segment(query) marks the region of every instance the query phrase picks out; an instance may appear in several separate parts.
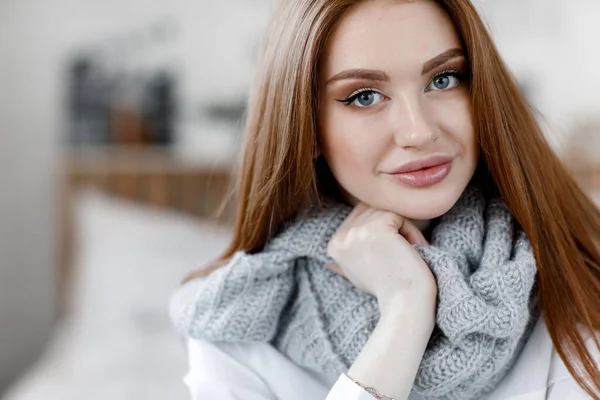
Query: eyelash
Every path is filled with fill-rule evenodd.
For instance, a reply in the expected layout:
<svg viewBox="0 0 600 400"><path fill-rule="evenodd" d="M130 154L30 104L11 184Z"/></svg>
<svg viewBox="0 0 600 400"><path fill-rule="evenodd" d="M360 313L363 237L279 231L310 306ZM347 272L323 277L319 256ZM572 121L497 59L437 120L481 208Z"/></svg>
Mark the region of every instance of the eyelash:
<svg viewBox="0 0 600 400"><path fill-rule="evenodd" d="M448 70L445 70L435 74L430 81L430 83L434 81L436 79L442 76L452 76L458 79L460 86L460 83L464 82L465 78L466 78L467 74L464 70L450 69L446 69Z"/></svg>
<svg viewBox="0 0 600 400"><path fill-rule="evenodd" d="M456 77L460 82L464 81L467 74L463 71L454 69L448 69L437 73L431 78L430 83L439 77L447 75ZM372 92L381 93L377 90L373 88L364 87L358 89L354 92L347 98L344 100L337 100L347 106L350 106L356 99L359 95L365 92Z"/></svg>
<svg viewBox="0 0 600 400"><path fill-rule="evenodd" d="M337 100L339 101L347 106L350 106L356 99L360 95L365 92L375 92L379 93L376 89L372 88L364 87L358 89L352 93L349 97L344 100Z"/></svg>

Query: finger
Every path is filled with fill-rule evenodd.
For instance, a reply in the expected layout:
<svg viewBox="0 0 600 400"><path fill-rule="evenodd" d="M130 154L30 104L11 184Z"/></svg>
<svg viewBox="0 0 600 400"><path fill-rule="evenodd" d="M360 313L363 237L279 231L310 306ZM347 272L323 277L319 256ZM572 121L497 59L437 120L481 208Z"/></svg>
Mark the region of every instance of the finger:
<svg viewBox="0 0 600 400"><path fill-rule="evenodd" d="M337 274L342 276L346 276L345 275L342 269L338 265L329 263L325 265L328 269Z"/></svg>
<svg viewBox="0 0 600 400"><path fill-rule="evenodd" d="M410 244L417 245L427 245L428 243L423 234L413 222L406 218L405 217L398 231Z"/></svg>

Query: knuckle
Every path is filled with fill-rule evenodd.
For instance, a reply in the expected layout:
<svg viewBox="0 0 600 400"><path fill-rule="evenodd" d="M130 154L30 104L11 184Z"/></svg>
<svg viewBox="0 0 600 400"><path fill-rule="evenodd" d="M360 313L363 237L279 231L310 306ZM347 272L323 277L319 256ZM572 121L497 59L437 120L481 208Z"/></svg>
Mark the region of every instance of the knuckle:
<svg viewBox="0 0 600 400"><path fill-rule="evenodd" d="M342 235L337 235L337 234L332 237L328 243L327 248L327 252L330 256L334 258L340 255L340 253L343 249L344 245L343 244L344 240Z"/></svg>
<svg viewBox="0 0 600 400"><path fill-rule="evenodd" d="M363 225L352 228L348 233L348 238L351 243L364 242L372 239L375 235L375 230L373 224L366 224L368 225Z"/></svg>

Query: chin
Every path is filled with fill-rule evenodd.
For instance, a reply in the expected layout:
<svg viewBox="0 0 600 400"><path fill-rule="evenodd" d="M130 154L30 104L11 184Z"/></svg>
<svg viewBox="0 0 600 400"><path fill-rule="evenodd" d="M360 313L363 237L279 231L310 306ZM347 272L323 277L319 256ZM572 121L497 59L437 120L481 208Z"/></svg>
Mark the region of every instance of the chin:
<svg viewBox="0 0 600 400"><path fill-rule="evenodd" d="M378 204L379 208L386 209L410 219L419 220L430 220L441 216L448 212L457 202L464 190L463 185L452 185L449 187L445 185L440 185L442 186L425 189L403 189L402 192L395 196L399 201L390 202L386 201L387 204Z"/></svg>
<svg viewBox="0 0 600 400"><path fill-rule="evenodd" d="M431 204L424 207L422 203L419 207L419 205L415 205L412 207L407 207L406 212L402 213L399 209L397 212L399 215L403 215L407 218L414 220L429 220L440 217L449 211L455 203L449 203L447 202L438 204Z"/></svg>

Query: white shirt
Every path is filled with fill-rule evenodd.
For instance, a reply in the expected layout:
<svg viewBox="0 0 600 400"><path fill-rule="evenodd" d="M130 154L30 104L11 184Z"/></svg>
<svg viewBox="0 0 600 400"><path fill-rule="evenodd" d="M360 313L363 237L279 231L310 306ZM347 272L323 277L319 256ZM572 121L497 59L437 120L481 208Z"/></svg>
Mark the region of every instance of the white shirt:
<svg viewBox="0 0 600 400"><path fill-rule="evenodd" d="M190 390L192 400L314 400L373 400L372 396L343 374L336 380L329 380L322 375L304 369L295 364L267 343L232 344L228 343L214 343L193 339L188 341L189 357L189 371L183 380ZM591 398L577 384L554 349L543 318L540 318L521 355L511 371L494 392L486 396L484 400L587 400ZM600 357L597 351L592 353L598 363ZM587 348L594 349L591 337Z"/></svg>

